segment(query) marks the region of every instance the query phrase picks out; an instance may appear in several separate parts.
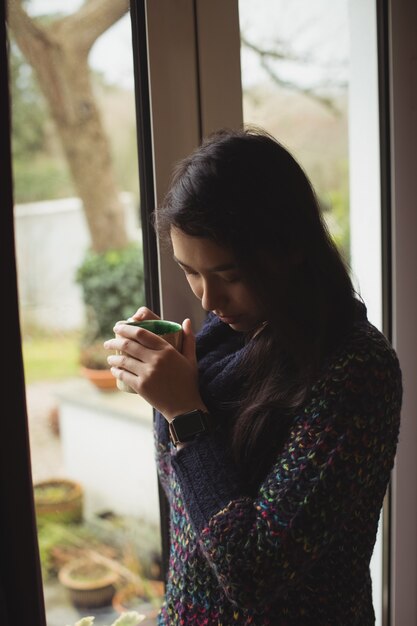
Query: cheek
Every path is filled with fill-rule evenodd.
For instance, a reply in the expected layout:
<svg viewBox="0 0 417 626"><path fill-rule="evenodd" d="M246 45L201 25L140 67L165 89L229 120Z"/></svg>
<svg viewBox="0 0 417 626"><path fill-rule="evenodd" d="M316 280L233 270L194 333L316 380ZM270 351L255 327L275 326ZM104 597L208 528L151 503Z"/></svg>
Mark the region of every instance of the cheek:
<svg viewBox="0 0 417 626"><path fill-rule="evenodd" d="M254 293L246 286L242 285L235 293L235 299L240 302L240 303L245 309L254 313L258 311L260 307L260 304Z"/></svg>
<svg viewBox="0 0 417 626"><path fill-rule="evenodd" d="M187 277L187 280L190 287L195 296L200 300L202 299L203 292L201 284L196 278L191 277Z"/></svg>
<svg viewBox="0 0 417 626"><path fill-rule="evenodd" d="M240 285L235 291L234 295L235 299L239 300L242 304L246 304L247 306L251 306L252 300L253 300L252 295L248 288L243 285Z"/></svg>

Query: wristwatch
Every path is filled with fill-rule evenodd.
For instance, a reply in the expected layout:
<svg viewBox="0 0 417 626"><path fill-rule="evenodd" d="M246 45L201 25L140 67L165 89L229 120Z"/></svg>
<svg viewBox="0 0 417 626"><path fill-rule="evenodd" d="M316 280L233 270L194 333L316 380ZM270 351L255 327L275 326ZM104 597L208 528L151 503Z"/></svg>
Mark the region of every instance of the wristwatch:
<svg viewBox="0 0 417 626"><path fill-rule="evenodd" d="M191 441L198 435L207 432L213 431L215 427L215 423L211 415L207 412L197 409L179 415L173 418L169 424L169 432L172 443L176 446L179 444Z"/></svg>

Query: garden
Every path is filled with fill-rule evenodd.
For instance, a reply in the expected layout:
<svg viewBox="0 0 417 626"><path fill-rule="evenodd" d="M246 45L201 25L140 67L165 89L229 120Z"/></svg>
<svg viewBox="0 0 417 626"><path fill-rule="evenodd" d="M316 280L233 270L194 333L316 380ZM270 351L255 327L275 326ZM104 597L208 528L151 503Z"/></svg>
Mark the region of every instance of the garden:
<svg viewBox="0 0 417 626"><path fill-rule="evenodd" d="M109 512L85 518L83 508L83 487L72 480L42 481L34 486L40 556L45 593L53 587L60 589L60 596L65 602L58 615L75 616L89 615L94 612L97 620L109 619L134 610L146 619L143 624L153 624L162 599L164 589L161 574L159 539L154 527L145 520ZM52 614L52 619L48 618L48 624L54 619Z"/></svg>
<svg viewBox="0 0 417 626"><path fill-rule="evenodd" d="M41 449L35 443L32 452L34 463L38 457L45 468L49 443L67 450L67 460L58 468L34 483L34 495L38 529L38 537L47 613L48 626L64 626L64 622L94 613L96 626L107 623L118 615L134 610L147 619L142 624L153 624L161 602L164 588L160 564L160 527L138 511L133 515L114 505L114 487L106 492L106 507L85 506L96 490L96 486L88 483L97 463L93 451L88 453L85 481L67 478L73 464L81 471L79 441L88 425L88 418L84 417L81 428L76 430L72 456L68 452L70 429L65 427L64 418L73 423L77 415L63 416L63 406L72 407L54 394L52 409L40 417L49 433L41 441ZM138 244L132 244L121 251L109 251L100 254L89 251L78 268L75 279L80 286L87 321L81 330L65 333L48 333L41 329L26 327L23 337L23 350L25 374L29 398L30 388L47 381L55 391L68 384L85 385L81 402L92 396L98 404L95 419L103 419L99 407L107 404L110 411L126 402L133 401L116 390L113 376L108 377L109 382L96 384L91 377L92 371L109 374L103 340L112 335L115 320L129 316L143 298L143 277L141 249ZM143 475L143 471L130 471L127 463L123 487L134 498L135 482L131 475L137 473ZM100 445L101 427L94 438L101 451L112 438L106 435ZM113 410L116 430L123 432L124 420ZM29 423L32 427L30 399L28 403ZM119 467L123 461L113 460ZM38 474L34 464L34 478ZM150 436L151 422L147 425ZM113 455L110 448L107 457Z"/></svg>

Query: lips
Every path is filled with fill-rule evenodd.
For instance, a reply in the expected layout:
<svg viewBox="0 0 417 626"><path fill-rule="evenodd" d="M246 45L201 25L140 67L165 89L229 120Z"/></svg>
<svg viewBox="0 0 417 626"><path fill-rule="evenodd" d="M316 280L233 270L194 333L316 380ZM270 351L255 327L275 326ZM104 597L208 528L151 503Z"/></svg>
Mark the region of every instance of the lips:
<svg viewBox="0 0 417 626"><path fill-rule="evenodd" d="M226 316L218 315L219 319L224 323L229 324L236 324L239 320L242 317L240 316Z"/></svg>

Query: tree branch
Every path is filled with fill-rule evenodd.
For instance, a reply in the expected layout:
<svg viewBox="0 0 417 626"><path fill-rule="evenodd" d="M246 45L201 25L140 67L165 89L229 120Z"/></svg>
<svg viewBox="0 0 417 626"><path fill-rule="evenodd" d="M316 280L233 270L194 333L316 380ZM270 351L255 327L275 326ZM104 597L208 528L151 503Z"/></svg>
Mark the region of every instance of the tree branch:
<svg viewBox="0 0 417 626"><path fill-rule="evenodd" d="M59 89L59 82L56 70L53 64L48 64L47 59L55 55L57 46L56 41L51 38L47 29L29 16L23 8L21 0L7 0L7 22L16 42L22 53L35 72L41 85L45 82L51 86L51 98L59 101L62 107L64 106Z"/></svg>
<svg viewBox="0 0 417 626"><path fill-rule="evenodd" d="M257 54L261 58L270 58L275 60L288 61L294 61L302 63L306 63L312 61L307 57L303 57L292 52L284 46L283 42L276 42L277 47L273 49L264 49L250 41L241 33L241 41L243 45Z"/></svg>
<svg viewBox="0 0 417 626"><path fill-rule="evenodd" d="M24 48L30 48L32 43L38 42L45 46L49 45L49 41L45 29L29 17L22 6L21 0L7 0L7 22L17 40L20 39L24 45L23 40L26 40L26 46L23 45Z"/></svg>
<svg viewBox="0 0 417 626"><path fill-rule="evenodd" d="M311 63L311 59L308 55L302 56L294 53L284 46L283 42L277 42L277 49L264 49L249 41L241 34L241 41L244 46L256 53L259 57L261 66L275 84L281 87L302 93L329 109L333 114L340 114L339 110L330 96L324 96L318 92L322 89L332 87L336 87L341 88L346 86L345 82L330 81L326 83L318 84L312 87L304 87L292 81L282 79L274 69L269 65L268 61L291 61L306 64Z"/></svg>
<svg viewBox="0 0 417 626"><path fill-rule="evenodd" d="M23 8L21 0L7 0L8 6L8 23L19 43L19 47L26 49L36 42L41 43L45 46L50 46L52 41L66 41L73 49L77 51L77 55L87 55L95 41L102 34L124 15L129 11L129 0L87 0L76 13L55 20L47 26L41 26L38 20L30 18ZM19 37L19 33L24 33L23 37Z"/></svg>
<svg viewBox="0 0 417 626"><path fill-rule="evenodd" d="M80 52L87 54L97 39L116 22L128 12L130 4L128 0L87 0L78 11L62 18L54 22L53 28L58 28L64 37L68 37L72 41L72 45Z"/></svg>
<svg viewBox="0 0 417 626"><path fill-rule="evenodd" d="M336 115L340 115L340 110L335 104L332 98L320 94L316 91L319 86L311 87L303 87L293 82L283 80L270 68L265 60L261 60L261 65L274 83L281 87L289 89L303 94L324 106Z"/></svg>

